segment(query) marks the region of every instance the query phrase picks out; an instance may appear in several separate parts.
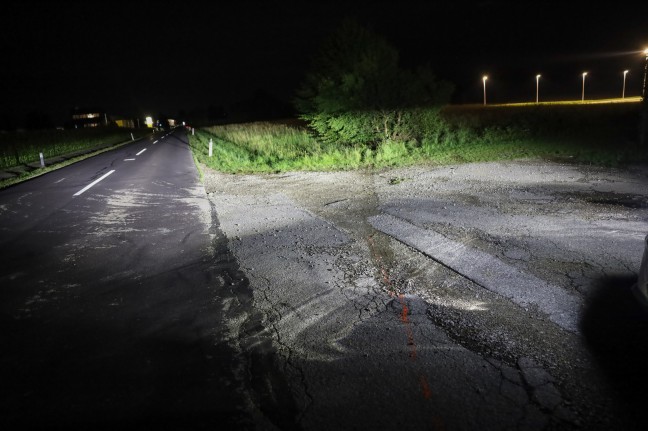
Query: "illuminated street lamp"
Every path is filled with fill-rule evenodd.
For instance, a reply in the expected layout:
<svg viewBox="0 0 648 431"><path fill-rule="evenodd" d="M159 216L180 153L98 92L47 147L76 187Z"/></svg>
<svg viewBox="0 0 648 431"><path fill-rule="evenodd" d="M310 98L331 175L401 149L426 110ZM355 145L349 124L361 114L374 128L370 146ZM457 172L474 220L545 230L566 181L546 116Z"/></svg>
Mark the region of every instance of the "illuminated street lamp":
<svg viewBox="0 0 648 431"><path fill-rule="evenodd" d="M584 101L584 96L585 80L586 75L587 77L587 72L584 72L582 75L582 101Z"/></svg>
<svg viewBox="0 0 648 431"><path fill-rule="evenodd" d="M486 75L482 77L483 83L483 104L486 105L486 81L488 78Z"/></svg>
<svg viewBox="0 0 648 431"><path fill-rule="evenodd" d="M625 97L625 93L626 81L626 76L629 71L630 70L625 70L623 73L623 82L622 99L626 98Z"/></svg>
<svg viewBox="0 0 648 431"><path fill-rule="evenodd" d="M538 74L536 76L536 105L539 101L539 80L541 76L542 75Z"/></svg>

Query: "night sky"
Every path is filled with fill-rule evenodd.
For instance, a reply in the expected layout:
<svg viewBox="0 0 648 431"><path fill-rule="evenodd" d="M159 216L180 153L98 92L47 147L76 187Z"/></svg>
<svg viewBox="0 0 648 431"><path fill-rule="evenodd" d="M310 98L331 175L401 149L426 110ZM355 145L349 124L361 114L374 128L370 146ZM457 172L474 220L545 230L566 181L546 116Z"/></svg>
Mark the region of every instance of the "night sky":
<svg viewBox="0 0 648 431"><path fill-rule="evenodd" d="M64 122L73 106L95 106L123 116L170 115L213 106L230 106L262 92L282 101L290 101L320 43L346 17L352 17L381 35L399 50L402 66L409 68L429 64L438 76L456 84L452 103L481 103L483 74L488 74L488 98L491 103L529 101L535 98L535 75L541 73L540 99L581 99L582 72L587 71L586 98L620 97L624 70L628 69L626 96L640 95L644 61L641 52L648 44L648 1L641 6L624 2L606 2L604 8L591 2L517 2L513 5L503 1L393 2L208 2L162 2L138 4L107 2L56 2L39 3L19 2L4 6L0 20L2 63L0 70L2 116L20 120L29 111L45 112L56 125Z"/></svg>

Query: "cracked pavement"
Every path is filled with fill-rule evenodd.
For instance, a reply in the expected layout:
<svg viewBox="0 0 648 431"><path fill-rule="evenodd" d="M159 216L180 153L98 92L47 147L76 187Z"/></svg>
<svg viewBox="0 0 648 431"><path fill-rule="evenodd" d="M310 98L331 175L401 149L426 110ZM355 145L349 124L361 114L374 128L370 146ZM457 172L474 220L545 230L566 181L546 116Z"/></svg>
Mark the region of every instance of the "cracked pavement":
<svg viewBox="0 0 648 431"><path fill-rule="evenodd" d="M288 387L274 387L270 378L263 388L274 409L283 409L275 402L288 394L292 402L279 421L269 418L275 429L520 429L640 429L641 410L634 393L640 386L620 380L648 381L645 370L619 370L641 360L646 333L646 317L622 299L637 274L648 228L648 168L641 165L622 170L536 161L412 167L373 172L293 173L270 175L225 175L205 168L205 186L231 251L248 282L257 316L230 323L244 351L272 352ZM625 357L616 366L610 352Z"/></svg>

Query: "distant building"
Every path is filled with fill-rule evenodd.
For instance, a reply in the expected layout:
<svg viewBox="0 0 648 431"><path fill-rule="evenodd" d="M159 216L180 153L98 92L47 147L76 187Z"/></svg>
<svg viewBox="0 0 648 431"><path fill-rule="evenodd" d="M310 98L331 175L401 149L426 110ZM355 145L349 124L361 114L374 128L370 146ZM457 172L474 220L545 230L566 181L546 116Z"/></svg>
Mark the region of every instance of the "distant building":
<svg viewBox="0 0 648 431"><path fill-rule="evenodd" d="M135 128L136 127L135 122L133 119L128 119L120 117L114 116L109 116L109 119L113 119L112 120L117 127L131 128Z"/></svg>
<svg viewBox="0 0 648 431"><path fill-rule="evenodd" d="M70 126L74 128L102 127L109 126L113 126L129 128L133 128L137 127L135 120L115 115L108 115L103 109L97 108L83 108L75 107L71 112L71 119Z"/></svg>
<svg viewBox="0 0 648 431"><path fill-rule="evenodd" d="M74 128L81 128L105 126L109 125L107 113L101 109L95 108L83 108L75 107L71 112L71 116L72 120L71 123Z"/></svg>

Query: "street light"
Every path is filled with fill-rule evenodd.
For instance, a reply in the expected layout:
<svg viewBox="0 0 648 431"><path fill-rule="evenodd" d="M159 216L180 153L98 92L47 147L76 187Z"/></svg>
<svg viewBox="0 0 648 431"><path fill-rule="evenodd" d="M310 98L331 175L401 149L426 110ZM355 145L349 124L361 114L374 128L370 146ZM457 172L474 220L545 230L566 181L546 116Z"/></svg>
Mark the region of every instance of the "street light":
<svg viewBox="0 0 648 431"><path fill-rule="evenodd" d="M539 80L541 76L542 75L538 74L536 76L536 105L539 101Z"/></svg>
<svg viewBox="0 0 648 431"><path fill-rule="evenodd" d="M629 71L630 70L625 70L623 73L623 82L622 99L626 98L625 97L626 76Z"/></svg>
<svg viewBox="0 0 648 431"><path fill-rule="evenodd" d="M483 103L485 106L487 102L486 101L486 81L488 78L489 77L485 75L482 79L483 81L483 92L484 90L483 99Z"/></svg>
<svg viewBox="0 0 648 431"><path fill-rule="evenodd" d="M582 101L584 101L584 96L585 80L586 75L587 77L587 72L584 72L582 75Z"/></svg>

